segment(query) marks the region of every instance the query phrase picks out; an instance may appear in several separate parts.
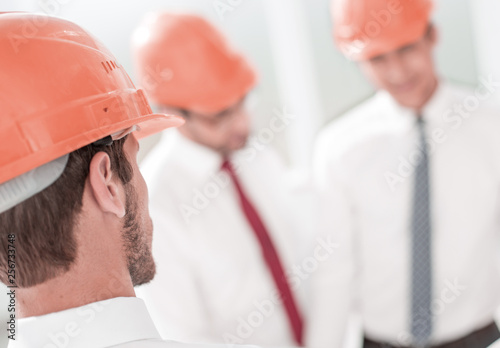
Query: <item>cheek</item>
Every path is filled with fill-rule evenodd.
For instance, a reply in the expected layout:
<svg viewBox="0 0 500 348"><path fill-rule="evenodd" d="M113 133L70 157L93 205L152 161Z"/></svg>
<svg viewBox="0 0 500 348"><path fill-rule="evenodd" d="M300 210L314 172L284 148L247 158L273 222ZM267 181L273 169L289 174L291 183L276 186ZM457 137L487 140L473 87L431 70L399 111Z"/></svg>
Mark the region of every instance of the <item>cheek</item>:
<svg viewBox="0 0 500 348"><path fill-rule="evenodd" d="M141 194L140 192L142 204L145 210L147 211L149 206L149 195L147 185L143 177L141 175L141 189L140 187Z"/></svg>
<svg viewBox="0 0 500 348"><path fill-rule="evenodd" d="M201 131L200 135L205 139L206 143L214 145L216 147L220 144L224 144L228 136L227 128L223 126L219 126L205 125Z"/></svg>
<svg viewBox="0 0 500 348"><path fill-rule="evenodd" d="M433 74L433 60L432 53L427 50L421 50L421 51L408 57L407 64L407 69L411 71L413 74L418 76L422 78L425 78Z"/></svg>
<svg viewBox="0 0 500 348"><path fill-rule="evenodd" d="M197 139L205 139L210 138L212 137L212 133L214 133L214 127L213 127L209 124L202 122L194 122L190 124L188 129L191 134L192 135Z"/></svg>
<svg viewBox="0 0 500 348"><path fill-rule="evenodd" d="M140 190L141 198L142 196L147 204L149 196L148 193L147 185L145 181L145 180L141 174L139 181L140 179Z"/></svg>
<svg viewBox="0 0 500 348"><path fill-rule="evenodd" d="M134 171L133 184L136 191L138 197L138 201L137 203L141 210L147 210L148 208L148 203L149 197L147 185L143 176L139 169L137 164L135 164L134 167Z"/></svg>
<svg viewBox="0 0 500 348"><path fill-rule="evenodd" d="M386 89L387 85L384 77L388 74L387 73L384 68L382 64L374 64L370 62L365 62L360 65L361 69L364 74L370 81L374 85L379 88Z"/></svg>

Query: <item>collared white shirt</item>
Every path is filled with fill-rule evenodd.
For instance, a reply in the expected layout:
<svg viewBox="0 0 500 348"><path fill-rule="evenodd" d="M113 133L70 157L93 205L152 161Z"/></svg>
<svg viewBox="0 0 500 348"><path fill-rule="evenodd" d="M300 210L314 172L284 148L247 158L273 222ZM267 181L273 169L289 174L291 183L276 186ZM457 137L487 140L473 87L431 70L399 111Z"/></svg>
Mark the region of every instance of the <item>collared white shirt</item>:
<svg viewBox="0 0 500 348"><path fill-rule="evenodd" d="M163 341L155 327L142 300L134 297L121 297L93 303L75 308L36 317L32 317L19 320L16 341L10 340L8 348L44 348L55 347L78 348L91 348L118 347L122 348L165 347L173 348L194 347L192 345Z"/></svg>
<svg viewBox="0 0 500 348"><path fill-rule="evenodd" d="M322 203L321 233L332 236L339 244L338 252L315 273L307 342L310 347L342 347L348 314L354 307L361 314L365 335L374 340L400 345L410 345L411 271L411 211L414 169L419 157L416 115L410 110L401 107L385 92L380 92L326 128L320 136L315 157L315 172ZM441 82L439 87L423 111L430 155L433 279L433 301L434 327L432 342L437 344L462 337L492 322L500 297L498 261L500 240L500 113L487 111L486 103L473 92ZM464 111L461 116L455 107L462 105Z"/></svg>
<svg viewBox="0 0 500 348"><path fill-rule="evenodd" d="M500 348L500 340L498 340L496 341L487 348Z"/></svg>
<svg viewBox="0 0 500 348"><path fill-rule="evenodd" d="M144 299L162 336L171 339L193 342L212 342L272 345L295 345L284 307L276 299L276 286L263 258L259 243L240 206L238 195L228 176L220 171L222 159L219 154L186 138L176 131L172 130L164 133L162 140L145 160L142 170L150 191L150 210L154 225L153 251L157 265L157 275L151 284L137 288L138 295ZM294 222L300 212L293 209L294 202L284 184L284 171L274 153L266 146L245 148L234 156L232 161L238 169L237 174L243 189L254 205L272 238L283 265L285 272L289 273L298 258L299 241L297 235L301 221ZM291 287L295 291L299 309L301 305L299 295L304 286L297 280Z"/></svg>

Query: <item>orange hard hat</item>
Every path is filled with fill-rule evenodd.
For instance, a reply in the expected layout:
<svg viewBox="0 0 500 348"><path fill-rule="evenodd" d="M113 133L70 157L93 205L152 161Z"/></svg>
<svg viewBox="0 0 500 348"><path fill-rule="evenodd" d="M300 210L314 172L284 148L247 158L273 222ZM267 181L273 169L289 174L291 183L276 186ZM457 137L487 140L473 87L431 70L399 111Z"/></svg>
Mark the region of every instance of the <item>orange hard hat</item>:
<svg viewBox="0 0 500 348"><path fill-rule="evenodd" d="M133 134L140 138L169 127L182 125L183 121L180 117L153 113L142 91L135 88L128 75L112 54L98 41L76 24L56 17L18 12L0 14L0 185L10 180L102 138L137 125L139 130Z"/></svg>
<svg viewBox="0 0 500 348"><path fill-rule="evenodd" d="M337 44L342 53L352 60L366 60L393 50L416 41L423 36L429 24L429 20L432 8L432 0L333 0L331 6L334 28L334 37Z"/></svg>
<svg viewBox="0 0 500 348"><path fill-rule="evenodd" d="M204 113L218 112L231 106L244 96L254 86L256 79L255 73L246 60L239 54L231 49L227 42L220 32L204 19L194 15L166 13L162 12L148 14L133 34L132 45L138 83L146 92L151 102L158 104Z"/></svg>

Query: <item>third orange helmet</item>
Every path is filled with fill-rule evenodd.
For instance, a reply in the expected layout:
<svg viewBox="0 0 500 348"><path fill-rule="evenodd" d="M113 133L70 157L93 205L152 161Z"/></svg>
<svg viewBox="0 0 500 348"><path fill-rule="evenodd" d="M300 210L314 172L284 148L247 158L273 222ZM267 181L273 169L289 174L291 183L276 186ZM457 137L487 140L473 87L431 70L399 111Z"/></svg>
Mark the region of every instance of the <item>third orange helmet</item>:
<svg viewBox="0 0 500 348"><path fill-rule="evenodd" d="M428 25L432 7L432 0L333 0L331 9L334 25L334 35L336 43L344 55L353 60L365 60L386 53L413 42L423 36Z"/></svg>

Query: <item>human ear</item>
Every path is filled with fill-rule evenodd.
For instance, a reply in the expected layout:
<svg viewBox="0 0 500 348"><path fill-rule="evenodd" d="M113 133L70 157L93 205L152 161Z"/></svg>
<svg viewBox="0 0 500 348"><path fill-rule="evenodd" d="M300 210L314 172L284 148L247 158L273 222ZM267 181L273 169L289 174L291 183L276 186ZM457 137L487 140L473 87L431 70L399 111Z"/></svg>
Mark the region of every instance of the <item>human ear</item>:
<svg viewBox="0 0 500 348"><path fill-rule="evenodd" d="M89 179L90 187L97 203L103 212L113 214L120 218L122 218L125 214L125 210L124 195L120 195L121 189L118 179L111 169L111 161L109 155L104 152L98 152L92 159L90 164Z"/></svg>

